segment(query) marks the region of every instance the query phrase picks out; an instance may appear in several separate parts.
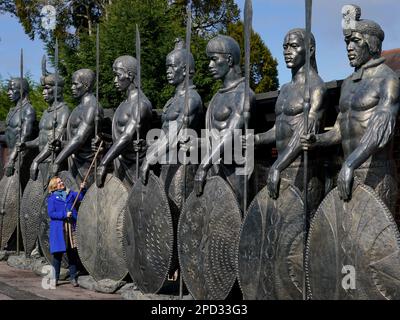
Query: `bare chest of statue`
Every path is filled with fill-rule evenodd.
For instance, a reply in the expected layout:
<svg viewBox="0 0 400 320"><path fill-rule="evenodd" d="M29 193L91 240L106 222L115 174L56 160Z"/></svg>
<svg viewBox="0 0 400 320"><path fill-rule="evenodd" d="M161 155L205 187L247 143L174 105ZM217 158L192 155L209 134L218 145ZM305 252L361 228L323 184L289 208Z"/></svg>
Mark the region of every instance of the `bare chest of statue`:
<svg viewBox="0 0 400 320"><path fill-rule="evenodd" d="M68 122L68 135L70 138L76 135L81 124L84 122L86 114L87 114L91 107L90 105L86 104L79 104L71 113Z"/></svg>
<svg viewBox="0 0 400 320"><path fill-rule="evenodd" d="M161 119L164 127L170 122L175 121L179 118L179 116L183 114L184 106L184 96L182 95L177 95L171 99L167 104L164 109Z"/></svg>
<svg viewBox="0 0 400 320"><path fill-rule="evenodd" d="M39 148L40 150L47 144L48 140L52 138L53 130L54 115L54 111L51 112L45 111L39 123Z"/></svg>
<svg viewBox="0 0 400 320"><path fill-rule="evenodd" d="M226 129L230 127L230 123L232 119L235 114L240 114L243 109L244 98L244 94L241 94L235 90L235 91L226 92L222 93L217 93L210 104L209 110L211 117L210 129L216 129L220 131Z"/></svg>
<svg viewBox="0 0 400 320"><path fill-rule="evenodd" d="M137 120L135 119L137 108L137 103L135 103L131 101L126 101L122 102L114 113L112 129L113 135L113 139L115 140L119 138L125 131L128 124L132 122L132 120Z"/></svg>

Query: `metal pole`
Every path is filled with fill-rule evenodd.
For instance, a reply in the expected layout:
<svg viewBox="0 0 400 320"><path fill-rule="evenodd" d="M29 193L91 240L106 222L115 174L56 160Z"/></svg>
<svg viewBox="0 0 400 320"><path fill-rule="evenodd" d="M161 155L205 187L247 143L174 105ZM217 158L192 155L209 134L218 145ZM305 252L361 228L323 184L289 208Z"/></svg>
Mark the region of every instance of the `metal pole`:
<svg viewBox="0 0 400 320"><path fill-rule="evenodd" d="M186 68L185 81L185 95L183 115L182 130L187 130L189 123L189 96L190 74L190 66L191 38L192 18L191 5L191 1L189 0L187 6L187 15L186 38L186 63L185 70ZM182 209L185 203L187 190L186 187L187 180L186 182L187 177L186 154L184 154L183 161L184 159L183 168L183 174L184 192L182 202ZM181 301L183 298L183 279L181 271L179 267L179 297Z"/></svg>
<svg viewBox="0 0 400 320"><path fill-rule="evenodd" d="M20 172L21 168L21 152L19 149L18 156L18 199L17 222L17 255L21 254L20 253L20 223L19 225L20 219L21 197L21 176ZM23 106L23 49L21 49L20 62L20 100L19 121L20 129L19 140L20 145L22 142L22 126L23 118L22 120Z"/></svg>
<svg viewBox="0 0 400 320"><path fill-rule="evenodd" d="M54 103L54 107L53 126L53 143L56 138L56 134L57 120L57 113L58 93L58 61L59 53L58 44L58 40L56 37L55 52L55 87L54 92L55 96ZM55 161L55 150L53 150L52 153L51 163L53 167L53 165Z"/></svg>
<svg viewBox="0 0 400 320"><path fill-rule="evenodd" d="M137 88L137 102L136 125L136 139L137 145L139 148L140 136L140 128L141 112L140 107L141 109L141 96L140 98L141 90L141 42L139 28L137 24L136 25L136 48L137 70L136 80ZM139 158L140 154L139 150L137 150L136 155L136 179L139 179Z"/></svg>
<svg viewBox="0 0 400 320"><path fill-rule="evenodd" d="M310 42L312 15L312 0L305 0L306 12L306 25L305 46L306 50L305 77L304 107L304 112L303 110L304 118L304 135L308 134L308 120L310 108L310 63L311 52L310 51ZM304 149L304 174L303 178L304 198L304 210L303 233L303 300L308 300L307 286L305 262L306 254L306 245L308 229L308 189L307 191L308 183L308 151Z"/></svg>
<svg viewBox="0 0 400 320"><path fill-rule="evenodd" d="M95 125L95 137L99 136L98 135L99 117L99 67L100 59L99 38L99 24L97 24L96 33L96 104ZM94 175L95 183L97 183L97 173L96 175L97 169L97 157L95 157L94 168Z"/></svg>
<svg viewBox="0 0 400 320"><path fill-rule="evenodd" d="M249 118L250 114L250 47L251 41L252 23L253 15L252 0L245 0L244 19L244 34L245 62L245 93L243 109L244 125L244 133L246 137L247 135ZM247 186L247 147L245 153L244 191L243 206L243 217L246 213L247 209L247 192L248 194Z"/></svg>

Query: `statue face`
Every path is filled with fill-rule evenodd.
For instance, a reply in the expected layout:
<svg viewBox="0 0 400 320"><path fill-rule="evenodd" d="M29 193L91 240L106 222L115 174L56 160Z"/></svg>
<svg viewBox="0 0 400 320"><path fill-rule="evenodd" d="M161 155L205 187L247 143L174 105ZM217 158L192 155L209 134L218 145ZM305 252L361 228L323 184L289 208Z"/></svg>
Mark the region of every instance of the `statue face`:
<svg viewBox="0 0 400 320"><path fill-rule="evenodd" d="M114 84L118 91L126 91L129 87L132 82L131 83L131 78L132 76L121 63L117 63L113 68L114 78Z"/></svg>
<svg viewBox="0 0 400 320"><path fill-rule="evenodd" d="M81 98L87 91L87 89L84 83L80 78L79 74L73 74L72 79L72 84L71 88L72 94L74 97L75 98Z"/></svg>
<svg viewBox="0 0 400 320"><path fill-rule="evenodd" d="M167 57L166 64L166 71L167 79L168 83L175 86L183 82L185 78L185 71L186 67L177 54L172 54Z"/></svg>
<svg viewBox="0 0 400 320"><path fill-rule="evenodd" d="M226 54L214 53L210 53L209 58L210 58L209 69L210 72L214 79L219 80L217 79L222 79L226 76L230 69L230 58L229 60L230 55Z"/></svg>
<svg viewBox="0 0 400 320"><path fill-rule="evenodd" d="M352 32L352 34L345 38L346 46L350 63L351 66L355 68L359 68L367 62L372 58L371 54L370 54L368 45L363 34L356 32Z"/></svg>
<svg viewBox="0 0 400 320"><path fill-rule="evenodd" d="M17 83L13 81L10 81L9 84L7 93L10 100L15 103L19 101L20 97L20 89Z"/></svg>
<svg viewBox="0 0 400 320"><path fill-rule="evenodd" d="M53 103L55 99L54 92L54 87L48 84L44 85L42 94L44 99L47 103Z"/></svg>
<svg viewBox="0 0 400 320"><path fill-rule="evenodd" d="M305 64L306 52L303 39L298 35L294 33L286 35L283 46L284 52L284 56L287 68L294 69L299 68Z"/></svg>

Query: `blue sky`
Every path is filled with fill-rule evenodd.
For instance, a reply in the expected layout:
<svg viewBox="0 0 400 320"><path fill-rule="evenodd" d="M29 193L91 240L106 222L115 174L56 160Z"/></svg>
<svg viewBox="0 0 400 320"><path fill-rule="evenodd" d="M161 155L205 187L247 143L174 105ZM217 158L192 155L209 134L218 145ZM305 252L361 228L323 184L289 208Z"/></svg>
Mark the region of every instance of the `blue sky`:
<svg viewBox="0 0 400 320"><path fill-rule="evenodd" d="M345 78L353 71L348 64L341 28L341 9L343 5L350 3L359 4L363 10L362 18L374 20L380 24L386 33L386 38L383 45L384 49L400 48L400 20L398 16L400 12L400 0L314 0L313 17L313 24L312 28L317 42L317 59L320 75L326 81ZM304 27L304 0L253 0L254 15L253 20L253 29L259 33L273 55L278 61L279 80L281 84L290 81L290 73L285 66L282 54L282 41L287 31L296 27ZM32 41L25 34L17 18L2 14L0 18L0 75L3 80L19 74L19 52L22 47L25 53L25 70L31 73L34 80L38 82L40 78L40 66L41 58L44 53L44 45L38 40ZM235 0L242 10L244 5L244 0Z"/></svg>

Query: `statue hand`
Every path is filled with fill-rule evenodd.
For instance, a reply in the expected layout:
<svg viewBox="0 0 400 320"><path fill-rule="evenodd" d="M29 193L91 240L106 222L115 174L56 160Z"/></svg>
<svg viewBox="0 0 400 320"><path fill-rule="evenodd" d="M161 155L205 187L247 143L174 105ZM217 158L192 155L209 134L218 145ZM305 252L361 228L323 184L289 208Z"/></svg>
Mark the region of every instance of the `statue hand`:
<svg viewBox="0 0 400 320"><path fill-rule="evenodd" d="M26 148L26 143L24 142L17 142L16 145L16 151L19 152L23 152Z"/></svg>
<svg viewBox="0 0 400 320"><path fill-rule="evenodd" d="M133 142L133 148L134 152L141 152L146 150L147 149L147 145L146 140L142 139L139 139L139 141L135 140Z"/></svg>
<svg viewBox="0 0 400 320"><path fill-rule="evenodd" d="M192 139L190 139L190 136L186 135L182 135L179 137L178 144L179 148L182 152L186 153L190 150L193 149L195 141Z"/></svg>
<svg viewBox="0 0 400 320"><path fill-rule="evenodd" d="M203 192L203 189L206 178L207 173L204 169L200 167L197 171L194 180L194 188L197 196L201 196Z"/></svg>
<svg viewBox="0 0 400 320"><path fill-rule="evenodd" d="M147 163L148 162L143 162L143 163L140 169L139 173L140 179L143 185L146 185L147 183L148 178L149 166Z"/></svg>
<svg viewBox="0 0 400 320"><path fill-rule="evenodd" d="M57 139L52 139L48 141L48 147L49 151L54 152L58 152L61 148L61 141Z"/></svg>
<svg viewBox="0 0 400 320"><path fill-rule="evenodd" d="M97 174L96 180L96 184L99 188L103 186L104 185L104 181L106 174L106 167L103 165L99 165L97 169L96 176Z"/></svg>
<svg viewBox="0 0 400 320"><path fill-rule="evenodd" d="M97 153L99 149L100 144L102 140L100 136L97 135L97 136L92 139L91 142L91 149L93 153ZM101 153L103 150L103 148L101 148L100 151Z"/></svg>
<svg viewBox="0 0 400 320"><path fill-rule="evenodd" d="M37 162L33 162L30 169L30 176L31 180L35 181L37 180L38 170L38 164Z"/></svg>
<svg viewBox="0 0 400 320"><path fill-rule="evenodd" d="M338 180L337 183L339 195L341 199L345 201L349 201L351 198L353 180L353 176L354 170L351 168L345 163L344 163L338 176Z"/></svg>
<svg viewBox="0 0 400 320"><path fill-rule="evenodd" d="M9 177L13 176L13 175L15 171L14 165L9 163L5 166L4 171L5 176Z"/></svg>
<svg viewBox="0 0 400 320"><path fill-rule="evenodd" d="M242 146L243 150L247 150L248 148L248 147L252 145L252 144L248 142L252 140L250 139L253 139L253 145L254 147L259 140L259 139L258 135L255 135L250 133L246 135L244 135L241 137L242 141Z"/></svg>
<svg viewBox="0 0 400 320"><path fill-rule="evenodd" d="M300 140L304 151L310 150L314 148L317 141L317 137L314 133L310 133L305 135L304 134L300 136Z"/></svg>
<svg viewBox="0 0 400 320"><path fill-rule="evenodd" d="M267 182L268 190L269 194L272 199L276 199L279 197L280 177L280 171L273 167L272 167L269 173L268 179Z"/></svg>

